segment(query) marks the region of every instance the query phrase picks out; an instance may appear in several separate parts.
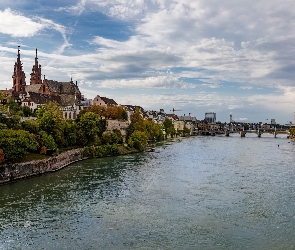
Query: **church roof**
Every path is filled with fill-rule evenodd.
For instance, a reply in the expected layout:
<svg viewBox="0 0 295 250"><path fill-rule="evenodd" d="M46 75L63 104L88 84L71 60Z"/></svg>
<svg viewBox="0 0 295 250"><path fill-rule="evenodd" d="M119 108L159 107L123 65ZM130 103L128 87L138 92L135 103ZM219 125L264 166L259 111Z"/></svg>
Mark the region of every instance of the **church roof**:
<svg viewBox="0 0 295 250"><path fill-rule="evenodd" d="M60 93L61 87L61 83L53 80L46 80L46 82L51 93Z"/></svg>
<svg viewBox="0 0 295 250"><path fill-rule="evenodd" d="M41 94L33 92L29 92L30 97L28 98L32 101L37 104L45 104L49 102L55 102L60 104L61 103L61 99L60 96L55 96L43 94Z"/></svg>
<svg viewBox="0 0 295 250"><path fill-rule="evenodd" d="M42 84L34 84L30 85L26 85L25 87L25 91L28 92L33 92L38 93L40 88L41 88Z"/></svg>
<svg viewBox="0 0 295 250"><path fill-rule="evenodd" d="M112 99L110 99L106 97L101 97L101 98L105 103L106 105L110 105L117 106L118 104Z"/></svg>

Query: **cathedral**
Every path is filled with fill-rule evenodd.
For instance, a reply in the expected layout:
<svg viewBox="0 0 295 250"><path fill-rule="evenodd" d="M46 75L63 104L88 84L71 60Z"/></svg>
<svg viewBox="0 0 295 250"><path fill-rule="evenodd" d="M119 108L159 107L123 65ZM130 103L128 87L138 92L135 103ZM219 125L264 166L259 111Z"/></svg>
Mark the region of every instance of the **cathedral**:
<svg viewBox="0 0 295 250"><path fill-rule="evenodd" d="M51 101L55 102L59 104L63 112L64 118L69 119L75 119L77 115L82 107L83 96L82 96L76 81L76 84L72 80L68 82L59 82L54 80L50 80L46 79L45 74L42 80L41 66L38 61L37 50L36 51L35 62L32 68L32 72L30 75L30 83L28 86L26 83L26 78L20 56L20 50L18 46L18 52L17 59L14 66L14 71L12 76L13 82L13 86L11 90L2 90L4 97L4 102L10 98L15 99L19 104L23 106L27 106L33 111L39 107L37 106L47 103Z"/></svg>

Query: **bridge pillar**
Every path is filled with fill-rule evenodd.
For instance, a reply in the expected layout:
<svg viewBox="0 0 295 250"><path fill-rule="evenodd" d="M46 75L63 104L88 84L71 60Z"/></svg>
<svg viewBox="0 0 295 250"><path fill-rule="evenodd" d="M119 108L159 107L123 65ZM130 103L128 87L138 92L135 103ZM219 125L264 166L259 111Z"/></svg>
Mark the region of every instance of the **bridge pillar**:
<svg viewBox="0 0 295 250"><path fill-rule="evenodd" d="M260 139L261 136L261 131L258 130L257 134Z"/></svg>
<svg viewBox="0 0 295 250"><path fill-rule="evenodd" d="M241 139L243 137L245 137L246 133L245 131L240 131L240 135Z"/></svg>
<svg viewBox="0 0 295 250"><path fill-rule="evenodd" d="M275 130L274 132L274 138L278 137L277 136L277 132Z"/></svg>

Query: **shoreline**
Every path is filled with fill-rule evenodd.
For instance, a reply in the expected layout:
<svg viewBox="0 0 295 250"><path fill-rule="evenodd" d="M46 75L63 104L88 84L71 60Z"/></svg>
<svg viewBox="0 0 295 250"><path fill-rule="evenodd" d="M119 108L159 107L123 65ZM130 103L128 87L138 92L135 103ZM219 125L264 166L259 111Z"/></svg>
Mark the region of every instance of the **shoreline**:
<svg viewBox="0 0 295 250"><path fill-rule="evenodd" d="M84 160L98 158L108 157L110 156L96 157L89 157L84 155L84 148L76 148L63 152L56 156L52 156L48 158L43 159L24 162L10 163L5 164L0 166L0 185L3 185L30 178L36 177L43 174L58 171L68 166L73 163ZM134 149L130 148L128 149L123 146L119 146L119 156L137 153L141 151ZM148 147L144 152L150 152L154 151L154 147Z"/></svg>

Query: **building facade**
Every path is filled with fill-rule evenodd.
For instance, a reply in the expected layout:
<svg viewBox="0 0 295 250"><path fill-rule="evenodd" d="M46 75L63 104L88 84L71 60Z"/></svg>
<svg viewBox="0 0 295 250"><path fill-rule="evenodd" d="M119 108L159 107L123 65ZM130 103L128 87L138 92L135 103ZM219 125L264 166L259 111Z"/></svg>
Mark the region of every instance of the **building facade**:
<svg viewBox="0 0 295 250"><path fill-rule="evenodd" d="M45 104L49 102L55 102L60 105L61 109L63 112L64 118L71 119L75 119L77 115L81 109L83 100L81 93L77 84L72 81L72 79L68 82L60 82L53 80L49 80L44 77L42 80L42 75L41 66L38 61L37 48L36 51L35 61L32 68L32 72L30 75L30 83L28 86L26 83L26 78L25 73L23 69L23 65L21 61L20 50L18 45L18 50L17 59L15 63L12 78L13 83L11 90L3 90L2 92L4 97L3 104L10 98L14 98L17 102L23 106L26 106L30 108L32 112L37 109L39 105Z"/></svg>

